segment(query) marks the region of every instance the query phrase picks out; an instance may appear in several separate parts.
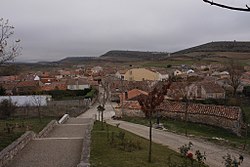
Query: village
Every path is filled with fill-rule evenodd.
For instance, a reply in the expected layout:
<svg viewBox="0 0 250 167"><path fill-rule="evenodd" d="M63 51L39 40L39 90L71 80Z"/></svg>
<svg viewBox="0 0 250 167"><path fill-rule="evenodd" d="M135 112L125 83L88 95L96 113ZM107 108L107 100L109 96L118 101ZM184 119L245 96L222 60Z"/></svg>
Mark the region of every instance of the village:
<svg viewBox="0 0 250 167"><path fill-rule="evenodd" d="M157 108L162 116L169 118L183 120L185 112L185 103L189 103L187 108L189 116L188 121L221 127L227 129L240 136L245 125L243 119L243 114L238 97L245 98L243 91L250 85L250 71L234 69L230 72L237 72L236 76L230 76L228 68L220 64L200 65L184 65L175 66L168 68L147 68L137 67L130 65L121 69L115 69L111 67L77 65L72 68L47 71L46 70L23 73L19 75L5 76L0 77L2 96L9 98L13 96L46 95L51 98L44 99L49 101L58 100L53 92L58 91L65 95L67 91L86 91L80 96L70 97L72 100L77 99L81 99L86 102L86 98L92 100L97 100L93 96L98 96L99 88L106 84L107 89L109 96L109 101L114 102L116 111L116 116L120 118L122 114L132 117L144 117L145 115L140 111L141 107L138 101L139 95L147 95L159 83L169 82L171 79L171 84L165 96L165 101ZM23 107L28 104L35 106L38 104L33 104L24 100L18 107ZM95 94L90 97L86 97L86 94L92 90L96 90ZM237 83L232 83L232 77L237 77Z"/></svg>

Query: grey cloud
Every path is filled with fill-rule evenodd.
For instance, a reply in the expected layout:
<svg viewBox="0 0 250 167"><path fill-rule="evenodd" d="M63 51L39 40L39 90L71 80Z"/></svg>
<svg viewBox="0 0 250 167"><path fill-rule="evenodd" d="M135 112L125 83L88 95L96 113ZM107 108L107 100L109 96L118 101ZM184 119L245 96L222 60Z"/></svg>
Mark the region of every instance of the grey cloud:
<svg viewBox="0 0 250 167"><path fill-rule="evenodd" d="M79 56L83 55L90 56L98 56L112 49L155 51L174 51L207 42L219 40L249 40L249 29L250 25L249 18L249 13L235 12L210 6L206 4L201 0L177 0L173 1L159 0L78 0L71 1L65 0L21 0L2 0L1 5L5 6L0 10L0 17L9 18L11 23L16 27L15 31L15 35L22 40L23 50L23 54L18 59L23 61L40 60L57 60L69 56ZM249 0L217 0L217 2L222 2L235 5L242 6L250 2Z"/></svg>

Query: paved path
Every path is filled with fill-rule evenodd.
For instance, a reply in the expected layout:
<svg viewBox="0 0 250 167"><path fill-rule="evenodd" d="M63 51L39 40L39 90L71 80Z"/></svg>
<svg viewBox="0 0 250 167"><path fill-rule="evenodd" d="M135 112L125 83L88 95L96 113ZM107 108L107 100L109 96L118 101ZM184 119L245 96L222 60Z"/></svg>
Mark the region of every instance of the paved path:
<svg viewBox="0 0 250 167"><path fill-rule="evenodd" d="M71 118L64 124L59 124L51 131L47 137L43 138L38 138L31 141L14 159L7 167L76 167L80 160L82 150L82 146L86 128L90 122L90 117L83 117L81 118Z"/></svg>
<svg viewBox="0 0 250 167"><path fill-rule="evenodd" d="M213 143L209 142L199 139L195 139L191 137L187 137L180 135L174 134L176 133L166 132L161 130L153 129L153 142L165 145L169 147L169 148L178 152L179 152L178 148L183 145L187 144L191 141L194 145L191 151L199 150L202 152L206 152L207 157L206 164L207 164L211 167L222 167L223 165L223 160L222 156L226 155L228 153L238 158L238 155L242 153L240 152L232 149L217 145ZM107 118L107 123L114 125L118 123L120 124L119 127L126 130L143 137L148 139L149 133L149 128L145 126L131 123L122 121L112 120ZM250 156L247 154L243 154L244 158L244 163L240 166L243 167L250 167ZM107 106L107 108L113 108Z"/></svg>

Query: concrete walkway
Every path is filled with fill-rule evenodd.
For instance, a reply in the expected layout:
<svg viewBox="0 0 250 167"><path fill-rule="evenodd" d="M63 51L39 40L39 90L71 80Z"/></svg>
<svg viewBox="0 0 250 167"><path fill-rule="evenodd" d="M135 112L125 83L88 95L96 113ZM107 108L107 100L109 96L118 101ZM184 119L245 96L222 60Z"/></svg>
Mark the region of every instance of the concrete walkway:
<svg viewBox="0 0 250 167"><path fill-rule="evenodd" d="M249 154L241 153L243 152L239 151L228 148L200 139L193 138L191 137L187 137L173 133L155 129L153 129L153 142L161 144L167 146L171 149L176 151L179 152L178 148L185 144L192 142L194 146L193 146L191 151L199 150L202 152L206 151L206 159L207 157L206 164L207 164L211 167L220 167L224 166L223 163L224 162L222 156L224 156L228 153L238 158L239 154L243 155L244 159L243 163L240 167L250 167L250 158ZM120 124L119 127L123 129L131 132L139 136L149 139L149 127L143 126L144 125L135 124L127 122L115 120L113 120L106 118L106 122L112 125ZM112 106L106 107L107 108L113 109L112 108ZM110 111L111 114L114 111ZM106 104L109 105L111 104Z"/></svg>
<svg viewBox="0 0 250 167"><path fill-rule="evenodd" d="M71 118L64 124L59 124L51 131L47 137L43 138L37 138L31 141L13 160L7 167L76 167L80 161L83 141L86 129L89 124L91 120L90 117L81 118Z"/></svg>

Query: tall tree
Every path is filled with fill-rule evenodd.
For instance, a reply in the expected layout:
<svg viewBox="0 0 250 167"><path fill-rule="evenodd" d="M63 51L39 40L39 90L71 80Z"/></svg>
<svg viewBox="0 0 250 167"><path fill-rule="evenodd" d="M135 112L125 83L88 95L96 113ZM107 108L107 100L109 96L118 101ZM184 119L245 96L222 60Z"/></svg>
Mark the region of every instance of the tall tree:
<svg viewBox="0 0 250 167"><path fill-rule="evenodd" d="M227 5L220 3L213 2L212 0L203 0L204 2L209 4L212 5L227 9L232 10L239 11L250 12L250 8L247 4L245 8L241 7L236 7Z"/></svg>
<svg viewBox="0 0 250 167"><path fill-rule="evenodd" d="M14 31L14 26L10 25L8 20L9 19L5 20L2 18L0 18L0 64L2 64L9 61L14 60L14 58L21 54L20 53L21 48L19 45L20 40L18 39L13 41L13 39L11 42L11 37L13 37Z"/></svg>
<svg viewBox="0 0 250 167"><path fill-rule="evenodd" d="M147 95L141 96L140 97L138 100L141 107L141 109L145 114L145 115L149 120L149 141L150 139L149 145L148 162L151 162L152 148L152 118L153 114L157 112L156 110L155 110L157 106L158 106L162 103L164 99L164 95L166 95L168 89L169 89L171 82L166 83L168 84L163 84L162 86L156 87Z"/></svg>
<svg viewBox="0 0 250 167"><path fill-rule="evenodd" d="M101 87L99 92L98 101L100 105L97 108L98 110L101 114L101 120L103 123L103 113L105 109L105 106L108 100L109 100L110 94L110 85L108 81L104 80L102 80L101 83Z"/></svg>
<svg viewBox="0 0 250 167"><path fill-rule="evenodd" d="M244 68L238 64L235 60L231 59L228 64L228 65L227 69L230 75L230 83L229 83L230 85L233 89L233 95L235 98L237 90L241 84L241 78L244 71Z"/></svg>

